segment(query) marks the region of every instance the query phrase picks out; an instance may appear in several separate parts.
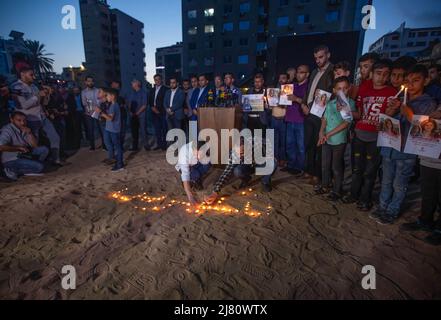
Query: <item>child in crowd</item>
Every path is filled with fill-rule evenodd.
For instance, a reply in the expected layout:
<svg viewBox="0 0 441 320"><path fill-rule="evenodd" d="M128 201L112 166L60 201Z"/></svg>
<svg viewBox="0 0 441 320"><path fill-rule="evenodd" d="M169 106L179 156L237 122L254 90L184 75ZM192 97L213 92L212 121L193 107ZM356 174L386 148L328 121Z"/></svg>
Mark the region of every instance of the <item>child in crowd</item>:
<svg viewBox="0 0 441 320"><path fill-rule="evenodd" d="M341 77L345 77L349 78L351 74L351 68L350 63L346 61L344 61L337 63L334 67L334 79L340 78ZM347 96L353 100L354 101L356 100L358 92L358 88L351 83L349 89Z"/></svg>
<svg viewBox="0 0 441 320"><path fill-rule="evenodd" d="M360 119L357 123L355 129L355 135L352 152L354 162L352 170L353 171L350 195L344 197L343 202L348 204L357 202L357 207L362 211L370 211L372 207L372 194L381 160L380 153L377 143L379 122L379 117L380 113L384 113L387 106L388 99L397 93L396 89L388 85L390 77L391 63L389 60L379 60L373 67L372 85L365 85L360 87L357 103L357 108L360 113Z"/></svg>
<svg viewBox="0 0 441 320"><path fill-rule="evenodd" d="M422 203L421 214L418 220L414 222L402 225L402 230L407 231L433 231L433 234L427 237L425 241L434 245L441 245L441 215L436 223L434 222L436 210L441 207L441 159L432 159L424 157L420 157L421 163L421 181ZM428 115L432 118L437 119L441 119L441 107L436 110L436 104L434 100L426 94L423 94L424 87L429 83L427 70L422 66L417 66L409 72L407 84L408 88L410 101L407 106L402 106L402 112L409 122L411 121L414 115Z"/></svg>
<svg viewBox="0 0 441 320"><path fill-rule="evenodd" d="M417 156L404 153L388 147L381 148L383 174L380 197L379 208L371 215L375 218L378 218L381 223L386 224L393 224L399 216L402 204L406 195L410 179L413 175ZM408 89L409 99L408 105L402 105L402 114L396 116L401 122L403 144L402 149L403 151L411 125L413 115L429 115L436 111L437 106L434 100L429 96L423 93L428 82L428 72L425 66L420 65L416 65L407 72L406 83ZM392 114L399 112L401 103L398 99L391 99L388 108Z"/></svg>
<svg viewBox="0 0 441 320"><path fill-rule="evenodd" d="M120 134L121 128L121 114L120 107L117 102L118 96L118 91L114 89L105 89L106 101L110 104L106 111L104 111L98 108L96 110L100 115L106 121L105 125L104 136L108 153L108 158L109 164L116 160L116 163L112 169L113 172L118 172L124 169L123 157L123 153Z"/></svg>
<svg viewBox="0 0 441 320"><path fill-rule="evenodd" d="M344 76L337 78L334 82L334 87L333 92L336 97L332 100L328 102L326 110L323 117L318 144L323 146L322 151L322 188L317 191L318 194L322 194L327 193L333 176L334 181L332 191L327 198L332 201L336 201L341 198L344 175L344 155L348 138L348 131L351 121L342 117L341 111L343 107L336 95L340 92L347 97L349 92L350 82L348 78ZM352 112L356 113L355 103L352 99L347 98Z"/></svg>

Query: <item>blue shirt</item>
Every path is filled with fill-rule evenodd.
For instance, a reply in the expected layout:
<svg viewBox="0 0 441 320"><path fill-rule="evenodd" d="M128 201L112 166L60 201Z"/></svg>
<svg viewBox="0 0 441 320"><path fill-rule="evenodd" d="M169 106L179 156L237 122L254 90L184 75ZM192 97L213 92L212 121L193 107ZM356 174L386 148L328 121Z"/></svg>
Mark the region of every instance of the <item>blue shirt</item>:
<svg viewBox="0 0 441 320"><path fill-rule="evenodd" d="M116 133L120 133L121 129L121 114L119 105L116 103L112 103L107 110L107 114L111 116L112 114L113 116L113 120L106 120L105 130L109 132Z"/></svg>
<svg viewBox="0 0 441 320"><path fill-rule="evenodd" d="M147 93L144 89L140 89L139 91L132 90L128 97L127 105L130 111L130 112L135 113L139 111L142 106L147 106Z"/></svg>

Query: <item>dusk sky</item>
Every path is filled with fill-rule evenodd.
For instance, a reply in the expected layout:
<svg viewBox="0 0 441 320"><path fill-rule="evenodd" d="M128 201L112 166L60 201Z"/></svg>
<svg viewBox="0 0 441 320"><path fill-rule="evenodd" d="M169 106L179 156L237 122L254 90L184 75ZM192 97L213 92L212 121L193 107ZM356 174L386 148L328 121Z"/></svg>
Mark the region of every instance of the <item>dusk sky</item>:
<svg viewBox="0 0 441 320"><path fill-rule="evenodd" d="M46 45L47 51L54 54L56 72L61 72L62 68L69 65L78 66L84 61L84 52L78 1L60 0L16 0L10 1L0 0L0 36L7 38L10 31L15 30L25 32L25 38L38 40ZM171 45L182 40L181 15L181 0L167 0L163 1L149 0L108 0L112 8L117 8L139 20L145 24L145 34L147 73L147 77L150 82L155 70L155 48ZM373 0L377 11L377 29L368 31L365 42L365 50L374 41L384 34L397 28L405 20L408 27L418 27L441 26L441 0ZM61 12L62 7L67 4L74 5L77 9L77 30L65 30L61 28L61 21L63 16Z"/></svg>

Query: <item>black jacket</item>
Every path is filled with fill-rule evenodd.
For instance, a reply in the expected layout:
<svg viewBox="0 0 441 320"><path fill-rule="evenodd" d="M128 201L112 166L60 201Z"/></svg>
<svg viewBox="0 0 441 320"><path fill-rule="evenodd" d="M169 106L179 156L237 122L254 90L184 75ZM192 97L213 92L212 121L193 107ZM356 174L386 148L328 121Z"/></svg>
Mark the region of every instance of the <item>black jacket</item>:
<svg viewBox="0 0 441 320"><path fill-rule="evenodd" d="M162 85L158 93L156 101L156 105L155 102L155 96L156 88L154 87L150 90L148 98L148 103L150 108L152 108L156 106L159 111L161 114L165 114L164 104L164 100L166 92L168 91L168 87L164 85Z"/></svg>

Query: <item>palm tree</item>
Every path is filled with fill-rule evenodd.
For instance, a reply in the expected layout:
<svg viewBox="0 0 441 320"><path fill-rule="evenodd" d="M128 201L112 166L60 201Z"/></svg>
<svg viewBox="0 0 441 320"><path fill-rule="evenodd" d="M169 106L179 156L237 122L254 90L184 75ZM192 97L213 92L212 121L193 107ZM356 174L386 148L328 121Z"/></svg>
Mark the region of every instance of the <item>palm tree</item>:
<svg viewBox="0 0 441 320"><path fill-rule="evenodd" d="M47 57L53 55L52 53L46 53L45 45L40 43L39 41L29 40L25 40L25 46L29 51L28 58L29 56L29 61L33 66L36 70L40 79L42 78L42 74L44 73L53 72L53 67L54 59Z"/></svg>

